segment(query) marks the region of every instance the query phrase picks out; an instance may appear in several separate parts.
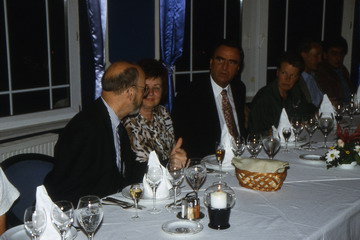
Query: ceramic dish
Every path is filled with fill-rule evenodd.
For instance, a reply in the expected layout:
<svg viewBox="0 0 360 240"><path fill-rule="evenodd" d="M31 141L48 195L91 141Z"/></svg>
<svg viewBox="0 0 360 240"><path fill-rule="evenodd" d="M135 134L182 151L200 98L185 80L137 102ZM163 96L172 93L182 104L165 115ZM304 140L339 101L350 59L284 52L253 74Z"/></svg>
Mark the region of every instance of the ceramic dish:
<svg viewBox="0 0 360 240"><path fill-rule="evenodd" d="M31 238L26 232L24 225L20 225L10 229L5 233L1 236L0 240L31 240ZM66 237L66 240L72 240L76 238L77 234L78 234L76 229L73 226L68 233ZM60 239L60 234L59 237Z"/></svg>
<svg viewBox="0 0 360 240"><path fill-rule="evenodd" d="M166 222L162 226L162 230L167 233L169 234L180 235L190 234L194 234L198 233L203 230L203 225L198 222L194 221L186 220L174 220Z"/></svg>

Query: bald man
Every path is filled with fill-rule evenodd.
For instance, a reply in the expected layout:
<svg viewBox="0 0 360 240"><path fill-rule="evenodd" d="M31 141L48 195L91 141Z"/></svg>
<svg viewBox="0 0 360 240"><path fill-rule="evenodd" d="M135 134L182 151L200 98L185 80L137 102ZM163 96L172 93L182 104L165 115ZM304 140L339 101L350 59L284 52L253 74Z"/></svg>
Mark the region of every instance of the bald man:
<svg viewBox="0 0 360 240"><path fill-rule="evenodd" d="M102 95L91 105L76 115L63 130L55 147L54 158L54 168L46 178L44 184L53 201L62 200L70 200L76 206L79 198L86 195L96 195L101 197L118 192L125 186L131 183L141 181L144 170L139 168L135 160L135 154L131 149L128 136L122 127L121 120L129 114L136 114L139 110L144 95L147 91L144 74L139 66L126 62L116 62L109 67L102 78Z"/></svg>

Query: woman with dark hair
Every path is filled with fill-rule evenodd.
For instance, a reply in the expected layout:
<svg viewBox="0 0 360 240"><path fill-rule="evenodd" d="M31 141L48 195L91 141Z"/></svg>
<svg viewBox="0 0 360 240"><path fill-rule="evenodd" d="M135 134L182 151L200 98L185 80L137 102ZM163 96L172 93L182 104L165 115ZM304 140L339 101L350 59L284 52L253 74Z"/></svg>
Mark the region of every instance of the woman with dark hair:
<svg viewBox="0 0 360 240"><path fill-rule="evenodd" d="M140 162L147 162L150 151L155 151L157 154L161 163L165 165L169 159L173 160L180 165L184 165L187 160L186 152L180 148L182 144L182 139L180 138L175 145L174 131L172 121L169 113L165 107L160 104L166 95L167 93L167 69L161 62L153 59L146 59L139 62L145 74L146 87L148 88L148 94L143 99L139 114L135 116L131 116L126 119L124 124L128 132L133 150L137 155L136 160Z"/></svg>

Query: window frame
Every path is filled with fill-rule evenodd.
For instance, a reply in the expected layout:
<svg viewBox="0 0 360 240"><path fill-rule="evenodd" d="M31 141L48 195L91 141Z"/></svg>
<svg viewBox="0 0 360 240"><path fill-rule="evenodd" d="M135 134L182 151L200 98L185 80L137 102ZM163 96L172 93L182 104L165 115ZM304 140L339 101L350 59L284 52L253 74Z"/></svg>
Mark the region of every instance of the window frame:
<svg viewBox="0 0 360 240"><path fill-rule="evenodd" d="M65 21L72 24L67 25L68 37L69 76L70 92L70 100L71 106L67 108L57 109L33 113L11 116L5 117L1 117L0 132L0 140L4 140L17 137L58 129L64 127L67 123L81 108L81 103L80 58L79 29L79 23L78 0L65 0L64 2L67 13L67 18Z"/></svg>

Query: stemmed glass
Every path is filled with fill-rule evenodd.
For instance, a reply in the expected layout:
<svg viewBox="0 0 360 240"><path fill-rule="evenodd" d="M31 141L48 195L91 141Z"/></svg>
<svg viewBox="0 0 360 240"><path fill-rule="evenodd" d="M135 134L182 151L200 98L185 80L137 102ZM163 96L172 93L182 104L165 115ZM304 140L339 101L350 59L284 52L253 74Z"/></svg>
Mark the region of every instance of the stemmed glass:
<svg viewBox="0 0 360 240"><path fill-rule="evenodd" d="M189 167L185 169L185 175L188 182L190 186L194 191L197 199L198 196L198 192L200 188L205 181L207 175L207 171L206 166L202 163L201 163Z"/></svg>
<svg viewBox="0 0 360 240"><path fill-rule="evenodd" d="M262 142L264 150L270 159L273 159L275 155L276 155L280 148L280 141L278 138L271 136L267 136L269 137L264 138Z"/></svg>
<svg viewBox="0 0 360 240"><path fill-rule="evenodd" d="M299 136L302 131L304 127L304 125L301 118L300 117L296 117L292 119L292 127L294 132L295 138L295 149L297 149L297 144L299 140Z"/></svg>
<svg viewBox="0 0 360 240"><path fill-rule="evenodd" d="M315 131L317 130L318 126L318 122L316 117L314 116L305 121L305 129L308 131L309 135L309 142L306 148L305 146L304 149L309 151L313 151L316 149L311 145L312 143L312 137Z"/></svg>
<svg viewBox="0 0 360 240"><path fill-rule="evenodd" d="M340 123L341 122L343 118L344 110L345 110L342 104L336 104L335 109L335 119L339 125Z"/></svg>
<svg viewBox="0 0 360 240"><path fill-rule="evenodd" d="M289 152L288 147L288 142L290 138L291 134L291 128L289 127L284 127L282 130L282 134L285 140L285 147L284 152Z"/></svg>
<svg viewBox="0 0 360 240"><path fill-rule="evenodd" d="M350 118L350 128L352 125L353 119L353 115L356 113L357 109L356 104L354 102L350 102L346 107L345 109Z"/></svg>
<svg viewBox="0 0 360 240"><path fill-rule="evenodd" d="M250 134L247 139L247 144L246 146L248 150L251 155L251 158L256 158L257 156L260 152L262 148L261 136L258 134Z"/></svg>
<svg viewBox="0 0 360 240"><path fill-rule="evenodd" d="M62 200L64 201L59 201L54 203L51 210L51 217L53 225L57 228L61 236L61 239L64 240L66 239L66 235L72 224L74 220L74 209L73 204L69 201L68 201Z"/></svg>
<svg viewBox="0 0 360 240"><path fill-rule="evenodd" d="M163 172L160 166L148 166L147 172L146 175L146 180L152 189L153 197L153 208L148 211L152 214L157 214L161 212L161 209L157 209L156 206L156 191L158 187L161 182L163 176Z"/></svg>
<svg viewBox="0 0 360 240"><path fill-rule="evenodd" d="M130 187L129 194L134 201L135 211L136 211L135 216L132 217L133 220L138 220L140 218L138 214L138 204L139 200L141 197L143 193L143 188L142 184L138 183L136 184L132 184Z"/></svg>
<svg viewBox="0 0 360 240"><path fill-rule="evenodd" d="M170 211L176 213L180 211L181 210L181 206L178 206L176 202L177 202L177 191L179 187L182 183L184 179L184 168L178 166L171 161L169 161L169 163L167 165L168 174L168 178L170 181L173 187L174 191L174 202L172 205L168 205L167 208Z"/></svg>
<svg viewBox="0 0 360 240"><path fill-rule="evenodd" d="M319 120L319 125L320 129L324 135L324 146L321 148L328 148L327 143L327 139L328 135L331 131L333 129L334 121L334 117L332 113L323 113Z"/></svg>
<svg viewBox="0 0 360 240"><path fill-rule="evenodd" d="M26 231L30 234L32 239L35 240L39 239L42 234L45 230L46 226L46 215L44 209L40 208L36 209L36 207L35 206L31 206L26 209L24 215L24 224Z"/></svg>
<svg viewBox="0 0 360 240"><path fill-rule="evenodd" d="M77 218L80 224L84 230L87 234L89 240L92 240L94 236L96 230L100 224L103 218L103 210L101 201L99 197L90 195L88 196L80 197L77 208L78 212L77 214Z"/></svg>
<svg viewBox="0 0 360 240"><path fill-rule="evenodd" d="M225 155L225 148L223 144L219 142L216 142L215 149L215 155L217 162L218 160L219 169L219 173L218 177L220 178L220 182L222 178L222 163L224 159Z"/></svg>
<svg viewBox="0 0 360 240"><path fill-rule="evenodd" d="M246 147L245 141L243 137L240 136L235 138L232 137L231 140L231 144L232 150L235 156L236 157L240 157L243 153L245 150L245 145Z"/></svg>

